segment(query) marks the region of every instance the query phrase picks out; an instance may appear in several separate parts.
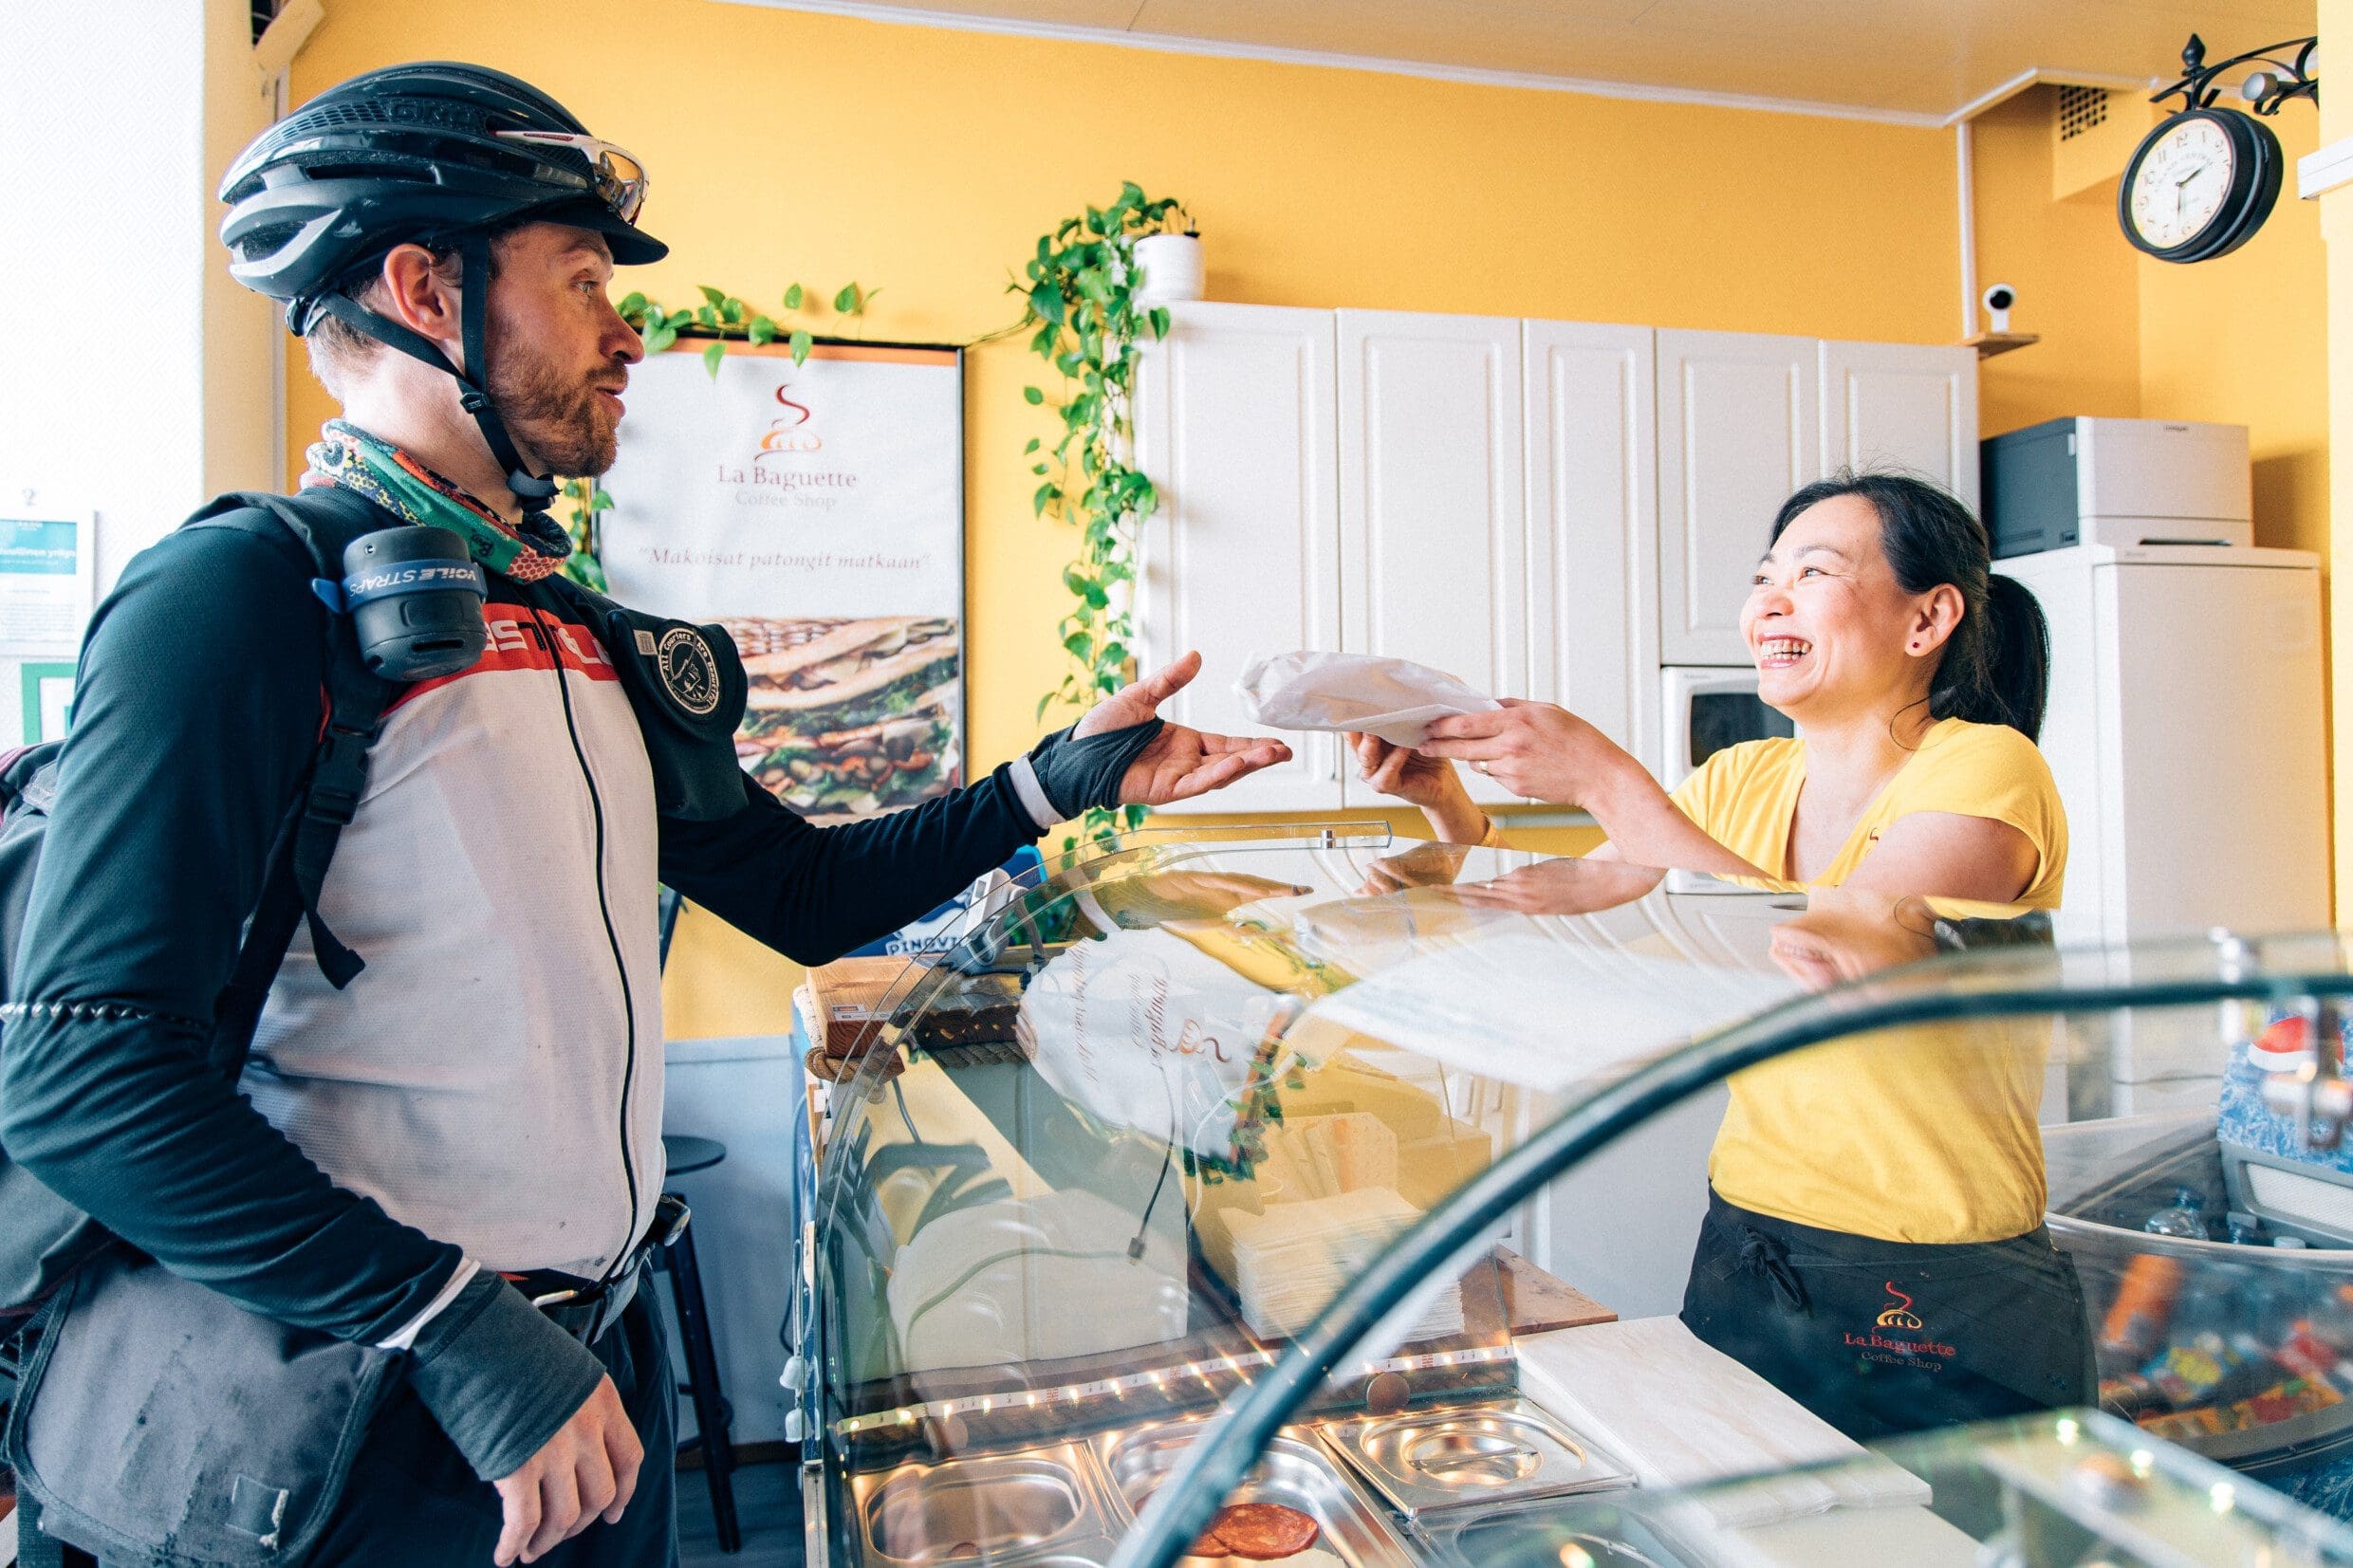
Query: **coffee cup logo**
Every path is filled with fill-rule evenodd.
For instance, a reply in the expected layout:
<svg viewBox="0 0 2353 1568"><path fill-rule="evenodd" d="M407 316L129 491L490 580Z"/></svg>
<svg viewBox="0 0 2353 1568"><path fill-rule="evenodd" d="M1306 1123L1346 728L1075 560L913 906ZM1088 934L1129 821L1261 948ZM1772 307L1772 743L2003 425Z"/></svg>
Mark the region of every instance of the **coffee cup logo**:
<svg viewBox="0 0 2353 1568"><path fill-rule="evenodd" d="M1876 1319L1878 1326L1918 1331L1925 1328L1922 1320L1910 1310L1914 1304L1914 1299L1895 1287L1891 1281L1883 1286L1893 1299L1888 1302Z"/></svg>
<svg viewBox="0 0 2353 1568"><path fill-rule="evenodd" d="M787 395L791 382L778 384L774 393L775 401L788 412L771 420L759 441L753 460L755 464L769 457L817 452L825 444L815 433L805 429L814 416L813 408Z"/></svg>

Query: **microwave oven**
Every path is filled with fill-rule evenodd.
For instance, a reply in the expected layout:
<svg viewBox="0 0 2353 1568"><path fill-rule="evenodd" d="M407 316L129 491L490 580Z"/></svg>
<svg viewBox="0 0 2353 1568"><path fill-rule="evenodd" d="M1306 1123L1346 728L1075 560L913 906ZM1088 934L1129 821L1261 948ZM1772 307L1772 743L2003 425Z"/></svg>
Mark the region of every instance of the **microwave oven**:
<svg viewBox="0 0 2353 1568"><path fill-rule="evenodd" d="M1673 667L1663 670L1662 762L1658 782L1671 792L1717 750L1753 739L1794 736L1794 726L1788 718L1764 704L1757 694L1757 673L1752 668Z"/></svg>

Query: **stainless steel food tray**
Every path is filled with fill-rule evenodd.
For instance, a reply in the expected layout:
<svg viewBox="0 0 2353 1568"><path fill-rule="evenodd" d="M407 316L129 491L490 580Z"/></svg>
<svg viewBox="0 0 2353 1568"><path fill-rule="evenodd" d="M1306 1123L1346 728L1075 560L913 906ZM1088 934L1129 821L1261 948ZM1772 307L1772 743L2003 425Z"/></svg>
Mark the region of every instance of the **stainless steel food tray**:
<svg viewBox="0 0 2353 1568"><path fill-rule="evenodd" d="M1351 1568L1414 1568L1420 1556L1396 1533L1380 1505L1362 1491L1305 1429L1286 1428L1268 1445L1257 1465L1228 1501L1235 1503L1273 1503L1296 1509L1315 1519L1321 1532L1313 1548L1338 1557ZM1092 1440L1108 1479L1111 1500L1123 1515L1122 1535L1181 1458L1187 1446L1206 1429L1197 1419L1101 1435ZM1192 1568L1234 1568L1235 1559L1185 1558L1180 1560Z"/></svg>
<svg viewBox="0 0 2353 1568"><path fill-rule="evenodd" d="M953 1459L934 1465L912 1464L852 1479L852 1493L869 1565L1025 1564L1028 1568L1079 1568L1104 1563L1127 1523L1124 1513L1117 1511L1093 1455L1084 1444L1073 1441L1016 1453Z"/></svg>
<svg viewBox="0 0 2353 1568"><path fill-rule="evenodd" d="M1605 1505L1579 1503L1574 1522L1541 1504L1497 1509L1443 1511L1417 1522L1429 1540L1437 1562L1451 1568L1491 1568L1498 1562L1575 1564L1580 1568L1684 1568L1695 1559L1673 1545L1646 1522L1634 1519Z"/></svg>
<svg viewBox="0 0 2353 1568"><path fill-rule="evenodd" d="M1319 1429L1331 1447L1400 1513L1410 1519L1434 1510L1632 1486L1631 1471L1529 1400L1509 1399L1325 1423Z"/></svg>

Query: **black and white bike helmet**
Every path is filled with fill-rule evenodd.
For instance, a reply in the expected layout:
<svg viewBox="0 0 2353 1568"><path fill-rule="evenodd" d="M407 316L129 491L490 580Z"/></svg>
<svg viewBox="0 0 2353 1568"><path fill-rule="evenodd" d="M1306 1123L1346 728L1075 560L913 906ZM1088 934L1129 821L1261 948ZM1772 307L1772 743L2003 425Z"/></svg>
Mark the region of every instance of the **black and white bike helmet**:
<svg viewBox="0 0 2353 1568"><path fill-rule="evenodd" d="M667 247L637 227L648 186L643 164L621 148L594 137L553 99L506 73L472 65L426 61L366 72L318 96L261 135L229 169L218 194L231 207L220 231L236 282L287 304L287 325L300 337L324 313L457 378L463 400L526 510L543 510L557 491L553 480L528 471L489 396L483 332L491 230L532 219L571 224L603 233L618 265L650 264L667 254ZM372 275L391 248L414 241L455 246L461 261L463 370L428 340L365 308L344 291Z"/></svg>

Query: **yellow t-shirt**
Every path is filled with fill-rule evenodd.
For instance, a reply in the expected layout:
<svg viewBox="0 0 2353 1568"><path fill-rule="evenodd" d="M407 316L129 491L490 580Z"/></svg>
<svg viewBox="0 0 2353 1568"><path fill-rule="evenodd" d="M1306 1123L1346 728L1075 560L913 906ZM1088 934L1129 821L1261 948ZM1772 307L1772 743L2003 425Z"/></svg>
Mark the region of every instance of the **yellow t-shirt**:
<svg viewBox="0 0 2353 1568"><path fill-rule="evenodd" d="M1912 756L1869 805L1839 853L1814 882L1836 887L1853 874L1887 828L1901 818L1918 812L1942 812L1990 819L2019 829L2038 852L2038 866L2017 902L2038 909L2058 907L2066 857L2066 831L2063 808L2050 771L2035 745L2014 728L1946 719L1932 726ZM1711 837L1769 873L1789 876L1789 840L1799 793L1806 780L1805 743L1798 739L1777 738L1741 744L1716 752L1672 794L1675 803Z"/></svg>
<svg viewBox="0 0 2353 1568"><path fill-rule="evenodd" d="M2038 1118L2049 1037L2047 1025L2010 1020L1913 1026L1812 1047L1731 1078L1731 1105L1711 1154L1710 1182L1726 1200L1747 1208L1823 1229L1911 1243L1954 1244L2007 1239L2041 1225L2047 1195ZM1947 719L1931 728L1918 749L1875 799L1817 883L1834 887L1851 876L1890 824L1917 811L1947 812L1998 820L2025 833L2036 851L2036 867L2019 902L2046 910L2059 904L2067 852L2064 811L2047 766L2033 744L2014 729ZM1789 833L1806 769L1803 741L1772 738L1718 751L1673 794L1676 803L1709 836L1763 869L1788 874Z"/></svg>

